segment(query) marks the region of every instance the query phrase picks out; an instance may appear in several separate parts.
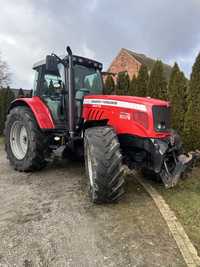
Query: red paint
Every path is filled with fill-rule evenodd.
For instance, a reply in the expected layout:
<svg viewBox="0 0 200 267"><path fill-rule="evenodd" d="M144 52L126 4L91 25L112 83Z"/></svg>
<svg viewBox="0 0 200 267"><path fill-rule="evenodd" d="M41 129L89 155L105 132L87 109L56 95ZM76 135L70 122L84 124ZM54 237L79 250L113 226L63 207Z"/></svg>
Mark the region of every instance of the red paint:
<svg viewBox="0 0 200 267"><path fill-rule="evenodd" d="M170 135L170 132L159 133L154 130L152 108L153 105L164 106L169 106L169 102L156 99L149 98L135 97L130 96L100 95L93 95L89 96L86 96L85 99L101 99L121 101L123 102L130 103L145 105L147 111L140 111L128 108L111 106L107 105L92 104L84 104L82 117L86 120L108 120L108 125L110 125L116 130L117 134L129 134L142 137L149 138L164 138ZM22 98L15 100L12 104L12 106L18 105L21 102L23 102L30 107L41 129L54 129L55 127L51 114L48 108L42 100L39 97L35 96L31 98Z"/></svg>
<svg viewBox="0 0 200 267"><path fill-rule="evenodd" d="M43 129L54 129L55 127L51 114L48 108L45 104L39 97L35 96L31 98L22 98L16 99L13 103L12 101L12 106L14 106L18 105L23 102L25 102L23 103L29 106L35 116L36 120L37 121L40 128Z"/></svg>
<svg viewBox="0 0 200 267"><path fill-rule="evenodd" d="M152 105L163 106L169 106L169 102L156 99L148 98L137 97L127 96L105 95L92 95L90 96L86 96L85 99L97 99L101 100L101 99L121 101L124 102L145 105L147 111L140 111L129 108L111 106L107 105L95 104L84 104L83 113L83 118L86 120L100 120L107 119L109 124L116 130L117 134L129 134L142 137L151 138L165 138L171 134L168 132L159 133L154 130L153 120Z"/></svg>

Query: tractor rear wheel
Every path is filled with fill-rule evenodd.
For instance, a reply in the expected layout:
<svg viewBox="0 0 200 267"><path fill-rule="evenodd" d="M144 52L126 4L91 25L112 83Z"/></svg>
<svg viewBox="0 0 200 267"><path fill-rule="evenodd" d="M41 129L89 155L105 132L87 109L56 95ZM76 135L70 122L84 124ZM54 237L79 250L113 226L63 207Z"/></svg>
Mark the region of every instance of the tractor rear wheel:
<svg viewBox="0 0 200 267"><path fill-rule="evenodd" d="M117 138L116 134L112 128L108 126L103 126L99 127L94 127L90 128L85 131L84 146L86 173L88 177L89 185L89 190L92 202L97 203L102 203L117 202L124 192L123 186L124 184L124 179L122 175L123 170L122 165L122 157L120 151L120 145Z"/></svg>
<svg viewBox="0 0 200 267"><path fill-rule="evenodd" d="M7 117L5 128L5 149L7 153L7 156L11 164L16 170L23 171L30 171L39 170L46 166L46 162L45 158L49 151L47 142L48 138L39 128L33 114L29 108L24 106L20 106L12 109Z"/></svg>

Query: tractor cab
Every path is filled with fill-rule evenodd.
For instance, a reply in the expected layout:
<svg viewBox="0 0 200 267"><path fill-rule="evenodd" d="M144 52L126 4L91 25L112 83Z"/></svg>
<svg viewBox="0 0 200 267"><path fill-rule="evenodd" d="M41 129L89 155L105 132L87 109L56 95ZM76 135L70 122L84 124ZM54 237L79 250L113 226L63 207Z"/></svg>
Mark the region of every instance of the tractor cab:
<svg viewBox="0 0 200 267"><path fill-rule="evenodd" d="M69 63L69 56L59 58L55 55L47 56L46 61L41 61L33 65L35 72L34 87L33 92L33 96L37 96L41 98L45 103L48 107L51 114L53 118L56 128L66 129L67 128L69 113L68 115L69 101L69 87L73 88L71 97L73 98L74 106L72 111L75 117L75 122L79 122L81 118L83 99L85 95L97 95L102 94L103 90L103 85L101 73L102 68L102 64L100 63L86 58L73 55L71 65L71 67Z"/></svg>

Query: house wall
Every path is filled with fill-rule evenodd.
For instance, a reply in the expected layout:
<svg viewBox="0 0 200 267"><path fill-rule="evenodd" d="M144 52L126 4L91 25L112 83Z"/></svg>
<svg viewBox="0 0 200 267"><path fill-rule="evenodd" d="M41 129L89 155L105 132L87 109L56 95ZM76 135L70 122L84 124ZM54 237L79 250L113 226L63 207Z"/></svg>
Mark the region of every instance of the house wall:
<svg viewBox="0 0 200 267"><path fill-rule="evenodd" d="M127 53L125 51L121 50L115 59L114 59L109 68L108 71L110 73L118 74L120 72L126 72L130 75L129 76L131 80L134 74L137 77L139 70L141 66L141 63L139 62ZM117 75L113 75L114 80L116 81Z"/></svg>

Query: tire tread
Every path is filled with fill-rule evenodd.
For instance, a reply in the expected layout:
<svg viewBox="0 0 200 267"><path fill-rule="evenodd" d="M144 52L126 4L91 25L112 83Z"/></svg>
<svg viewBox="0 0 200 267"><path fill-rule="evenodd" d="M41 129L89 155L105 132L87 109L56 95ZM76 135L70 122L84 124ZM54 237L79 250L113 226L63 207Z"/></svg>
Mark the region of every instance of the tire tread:
<svg viewBox="0 0 200 267"><path fill-rule="evenodd" d="M120 151L120 145L116 134L113 128L109 126L103 126L99 127L93 127L85 130L85 154L86 172L88 175L87 158L86 152L88 147L88 145L93 157L95 158L96 166L94 166L96 175L95 185L95 197L91 200L96 203L105 203L114 202L118 201L124 192L123 185L124 187L124 179L122 175L123 171L122 164L122 157Z"/></svg>

